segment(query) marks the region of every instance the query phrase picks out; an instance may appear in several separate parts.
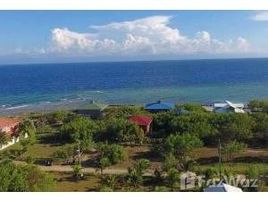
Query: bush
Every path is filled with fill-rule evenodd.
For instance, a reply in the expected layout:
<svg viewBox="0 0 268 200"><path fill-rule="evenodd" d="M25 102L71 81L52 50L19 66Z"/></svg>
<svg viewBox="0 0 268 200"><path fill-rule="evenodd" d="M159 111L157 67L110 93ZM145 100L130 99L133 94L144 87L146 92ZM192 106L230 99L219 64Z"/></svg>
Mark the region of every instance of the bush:
<svg viewBox="0 0 268 200"><path fill-rule="evenodd" d="M231 143L225 145L223 148L223 153L225 156L227 161L231 161L233 159L234 155L234 153L238 153L244 151L247 147L247 145L243 143L237 142L236 140L232 142L229 142Z"/></svg>
<svg viewBox="0 0 268 200"><path fill-rule="evenodd" d="M135 163L134 167L128 169L128 173L126 177L127 183L135 187L143 183L143 176L146 170L149 168L150 164L149 160L145 159L142 159Z"/></svg>
<svg viewBox="0 0 268 200"><path fill-rule="evenodd" d="M145 135L143 131L139 126L128 121L127 119L123 118L109 118L98 124L100 125L99 126L99 132L95 135L95 139L98 141L112 143L120 143L125 142L135 144L141 144L143 143L145 139Z"/></svg>
<svg viewBox="0 0 268 200"><path fill-rule="evenodd" d="M249 102L248 106L252 111L257 112L264 112L268 113L268 100L253 100Z"/></svg>
<svg viewBox="0 0 268 200"><path fill-rule="evenodd" d="M67 160L71 158L75 155L75 148L72 144L72 146L63 147L57 150L53 153L53 159L55 159L57 161L62 161Z"/></svg>
<svg viewBox="0 0 268 200"><path fill-rule="evenodd" d="M255 179L259 177L260 175L260 171L258 167L254 166L252 166L248 167L249 168L245 171L245 175L247 176L247 178L251 179Z"/></svg>
<svg viewBox="0 0 268 200"><path fill-rule="evenodd" d="M126 159L127 158L127 154L123 147L119 145L115 144L110 145L108 144L101 144L98 146L98 150L100 153L100 155L98 159L98 163L99 167L101 170L102 173L103 169L111 165L116 164Z"/></svg>
<svg viewBox="0 0 268 200"><path fill-rule="evenodd" d="M204 173L206 179L210 179L214 178L218 176L218 170L217 170L214 168L209 168L205 170Z"/></svg>
<svg viewBox="0 0 268 200"><path fill-rule="evenodd" d="M28 155L25 159L26 163L31 164L33 164L35 162L35 158L33 158L33 157L29 155L29 157Z"/></svg>
<svg viewBox="0 0 268 200"><path fill-rule="evenodd" d="M10 161L7 160L5 161L0 162L0 176L1 178L0 191L7 192L21 192L50 191L52 190L54 185L54 178L45 172L41 171L38 167L31 165L16 165L14 164Z"/></svg>
<svg viewBox="0 0 268 200"><path fill-rule="evenodd" d="M180 174L175 168L171 168L168 172L167 175L166 180L169 187L171 187L172 191L175 187L177 187L180 180Z"/></svg>
<svg viewBox="0 0 268 200"><path fill-rule="evenodd" d="M202 146L202 142L198 137L188 134L179 135L177 134L173 134L175 135L170 135L166 140L164 144L164 153L167 154L171 154L173 155L180 160L185 160L187 156L189 156L193 150L193 149L198 148Z"/></svg>
<svg viewBox="0 0 268 200"><path fill-rule="evenodd" d="M63 126L61 129L62 138L68 141L81 144L80 145L80 148L83 150L90 150L93 146L94 142L93 141L93 135L98 129L97 125L94 121L87 118L81 117L77 117L70 122L64 125Z"/></svg>

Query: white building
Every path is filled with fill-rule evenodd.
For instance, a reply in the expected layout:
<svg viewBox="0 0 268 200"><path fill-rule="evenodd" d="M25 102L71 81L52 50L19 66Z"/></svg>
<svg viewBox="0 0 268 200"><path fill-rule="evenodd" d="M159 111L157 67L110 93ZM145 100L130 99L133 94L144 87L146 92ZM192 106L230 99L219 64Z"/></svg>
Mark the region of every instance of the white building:
<svg viewBox="0 0 268 200"><path fill-rule="evenodd" d="M226 100L224 103L214 103L213 106L213 111L219 113L225 113L229 112L238 113L245 113L244 109L245 107L245 105L241 103L233 103L229 101Z"/></svg>
<svg viewBox="0 0 268 200"><path fill-rule="evenodd" d="M220 184L212 186L210 186L204 189L204 192L243 192L242 189L241 189L237 187L232 186L224 183L220 183Z"/></svg>

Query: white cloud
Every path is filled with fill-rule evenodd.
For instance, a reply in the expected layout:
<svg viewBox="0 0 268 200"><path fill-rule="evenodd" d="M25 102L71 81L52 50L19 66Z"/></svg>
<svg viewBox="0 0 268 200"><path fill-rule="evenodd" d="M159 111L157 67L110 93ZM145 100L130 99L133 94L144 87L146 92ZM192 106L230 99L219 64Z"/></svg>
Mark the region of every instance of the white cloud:
<svg viewBox="0 0 268 200"><path fill-rule="evenodd" d="M110 23L102 26L91 26L91 31L86 33L81 33L72 31L67 28L56 28L52 30L52 39L53 45L49 51L55 51L61 53L66 53L92 55L164 55L178 55L202 53L213 54L219 54L234 53L241 54L249 51L250 45L248 41L244 38L240 37L226 42L213 38L209 32L205 31L200 31L192 38L182 34L179 29L171 27L170 24L171 16L153 16L149 17L130 21Z"/></svg>
<svg viewBox="0 0 268 200"><path fill-rule="evenodd" d="M268 11L259 11L261 12L257 12L255 15L251 16L251 19L255 21L268 21Z"/></svg>

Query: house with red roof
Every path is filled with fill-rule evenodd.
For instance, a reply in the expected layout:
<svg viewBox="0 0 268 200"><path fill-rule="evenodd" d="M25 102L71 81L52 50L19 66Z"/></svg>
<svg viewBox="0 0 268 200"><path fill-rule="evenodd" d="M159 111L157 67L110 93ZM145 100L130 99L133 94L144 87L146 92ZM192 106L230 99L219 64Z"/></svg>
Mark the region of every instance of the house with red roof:
<svg viewBox="0 0 268 200"><path fill-rule="evenodd" d="M143 115L133 115L128 118L129 121L138 125L144 132L145 133L147 134L151 132L151 124L153 120L152 121L152 117Z"/></svg>
<svg viewBox="0 0 268 200"><path fill-rule="evenodd" d="M0 150L1 150L13 144L14 144L19 141L19 136L18 136L16 131L20 122L20 120L14 118L0 117L0 134L6 134L10 139L10 141L6 144L1 144L0 142Z"/></svg>

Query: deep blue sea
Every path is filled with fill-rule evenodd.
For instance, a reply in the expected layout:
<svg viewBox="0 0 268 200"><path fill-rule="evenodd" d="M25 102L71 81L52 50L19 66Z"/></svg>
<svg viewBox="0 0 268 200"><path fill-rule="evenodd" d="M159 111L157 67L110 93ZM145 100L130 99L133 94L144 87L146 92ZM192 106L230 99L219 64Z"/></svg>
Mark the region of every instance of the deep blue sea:
<svg viewBox="0 0 268 200"><path fill-rule="evenodd" d="M77 104L81 102L93 99L99 101L109 103L136 103L141 104L161 99L173 102L196 102L205 103L225 100L246 102L252 99L264 99L268 98L268 59L224 59L222 60L195 60L173 61L153 61L131 62L112 62L98 63L46 64L14 65L0 66L0 107L2 110L10 110L35 105L35 106L54 105L59 106L65 104Z"/></svg>

